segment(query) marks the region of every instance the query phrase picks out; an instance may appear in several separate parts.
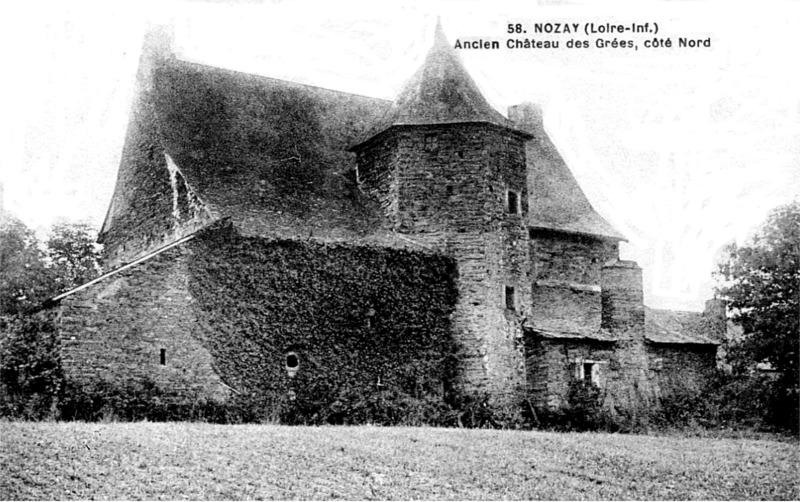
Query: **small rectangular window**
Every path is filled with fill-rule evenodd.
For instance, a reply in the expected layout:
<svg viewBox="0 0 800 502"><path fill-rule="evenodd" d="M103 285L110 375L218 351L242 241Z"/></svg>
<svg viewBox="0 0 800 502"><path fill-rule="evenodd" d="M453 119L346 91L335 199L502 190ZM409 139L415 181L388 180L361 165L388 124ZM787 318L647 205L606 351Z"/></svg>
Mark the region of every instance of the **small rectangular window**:
<svg viewBox="0 0 800 502"><path fill-rule="evenodd" d="M597 361L581 360L580 359L575 361L577 365L576 378L583 381L588 384L592 384L599 387L600 385L600 367L601 363Z"/></svg>
<svg viewBox="0 0 800 502"><path fill-rule="evenodd" d="M583 380L587 383L592 383L592 376L594 365L593 363L584 363L583 366L584 366L583 371Z"/></svg>
<svg viewBox="0 0 800 502"><path fill-rule="evenodd" d="M509 214L519 214L519 198L517 192L508 189L507 194L507 210Z"/></svg>
<svg viewBox="0 0 800 502"><path fill-rule="evenodd" d="M166 349L162 348L161 350L160 348L160 363L161 365L165 365L166 363Z"/></svg>
<svg viewBox="0 0 800 502"><path fill-rule="evenodd" d="M435 133L430 133L425 135L424 141L425 151L434 151L438 149L438 135Z"/></svg>
<svg viewBox="0 0 800 502"><path fill-rule="evenodd" d="M510 310L515 310L515 288L511 286L505 286L505 298L506 308Z"/></svg>

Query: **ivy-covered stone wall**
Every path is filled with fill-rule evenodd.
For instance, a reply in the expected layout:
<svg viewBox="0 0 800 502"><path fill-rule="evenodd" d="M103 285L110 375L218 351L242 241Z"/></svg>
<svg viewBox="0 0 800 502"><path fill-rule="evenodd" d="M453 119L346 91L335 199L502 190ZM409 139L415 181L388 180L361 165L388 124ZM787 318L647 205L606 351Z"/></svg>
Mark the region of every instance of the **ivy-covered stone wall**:
<svg viewBox="0 0 800 502"><path fill-rule="evenodd" d="M394 409L426 402L434 406L443 403L455 370L450 320L457 297L454 261L443 256L392 249L323 244L311 241L271 240L241 236L230 228L208 233L191 243L190 290L195 301L200 325L197 335L214 356L221 375L237 392L257 395L285 421L318 423L357 420L359 412Z"/></svg>

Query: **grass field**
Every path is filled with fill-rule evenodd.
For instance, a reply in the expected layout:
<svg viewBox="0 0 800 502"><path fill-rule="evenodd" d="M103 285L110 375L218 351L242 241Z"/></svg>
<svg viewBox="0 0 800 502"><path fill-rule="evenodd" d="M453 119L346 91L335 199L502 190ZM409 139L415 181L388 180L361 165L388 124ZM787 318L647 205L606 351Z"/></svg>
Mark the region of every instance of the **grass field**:
<svg viewBox="0 0 800 502"><path fill-rule="evenodd" d="M194 423L44 423L0 422L0 500L20 499L470 499L799 499L800 449L797 442L754 440L654 437L649 436L419 428L329 427L312 428L263 425L214 425Z"/></svg>

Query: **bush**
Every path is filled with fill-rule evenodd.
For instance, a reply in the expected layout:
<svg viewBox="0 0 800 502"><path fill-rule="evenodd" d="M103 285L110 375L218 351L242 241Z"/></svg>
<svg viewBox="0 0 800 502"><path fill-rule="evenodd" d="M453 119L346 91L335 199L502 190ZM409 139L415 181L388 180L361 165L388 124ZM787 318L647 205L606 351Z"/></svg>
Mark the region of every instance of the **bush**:
<svg viewBox="0 0 800 502"><path fill-rule="evenodd" d="M32 420L39 420L52 417L55 411L63 379L60 358L58 337L52 317L46 313L26 318L21 316L0 318L0 416Z"/></svg>
<svg viewBox="0 0 800 502"><path fill-rule="evenodd" d="M784 386L773 378L756 373L729 374L719 370L704 388L678 388L661 398L661 407L656 416L658 424L663 427L689 428L698 426L707 429L719 428L752 429L758 431L775 431L782 430L797 434L797 405L796 396L786 395Z"/></svg>
<svg viewBox="0 0 800 502"><path fill-rule="evenodd" d="M202 421L214 423L248 423L274 421L265 411L271 407L265 407L263 399L251 395L243 396L235 395L225 402L220 402L199 397L178 396L164 392L152 381L146 380L142 382L131 381L120 385L111 385L105 382L99 382L89 385L66 384L59 401L58 418L65 420L100 421Z"/></svg>
<svg viewBox="0 0 800 502"><path fill-rule="evenodd" d="M508 399L501 401L494 399L486 392L479 392L463 393L456 396L452 403L452 412L450 416L450 421L441 425L471 428L502 429L529 429L533 427L533 423L528 415L523 412L522 404L526 402L521 391L519 391Z"/></svg>
<svg viewBox="0 0 800 502"><path fill-rule="evenodd" d="M628 431L634 428L629 424L633 417L623 416L618 413L615 415L605 407L605 391L592 383L579 380L570 381L565 405L556 410L544 409L535 410L531 404L527 407L533 419L535 427L560 431L596 431L601 430L613 432L624 430Z"/></svg>
<svg viewBox="0 0 800 502"><path fill-rule="evenodd" d="M369 424L388 426L404 426L441 425L449 420L453 410L441 400L429 394L413 396L397 388L390 387L385 389L364 390L355 388L340 391L332 402L319 407L319 403L292 403L284 408L280 422L290 424L319 425L325 424L336 425Z"/></svg>

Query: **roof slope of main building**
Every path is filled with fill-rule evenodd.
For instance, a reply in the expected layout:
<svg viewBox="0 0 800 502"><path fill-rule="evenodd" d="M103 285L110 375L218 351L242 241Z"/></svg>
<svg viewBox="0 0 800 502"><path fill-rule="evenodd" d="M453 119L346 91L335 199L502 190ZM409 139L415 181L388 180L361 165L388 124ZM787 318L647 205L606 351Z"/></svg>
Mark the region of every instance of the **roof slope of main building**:
<svg viewBox="0 0 800 502"><path fill-rule="evenodd" d="M245 233L260 235L349 238L370 234L380 218L379 210L362 197L352 177L356 158L347 148L390 127L471 122L487 123L533 137L528 146L531 226L616 239L624 239L593 209L545 132L508 120L489 105L437 25L435 42L423 65L393 102L180 61L152 36L147 41L137 77L137 91L115 192L101 234L105 240L125 226L143 226L131 217L159 207L166 216L171 212L175 187L170 188L169 163L173 162L196 197L215 219L228 217ZM155 183L162 196L143 193L141 176L162 178ZM165 216L158 222L163 231L173 223Z"/></svg>

